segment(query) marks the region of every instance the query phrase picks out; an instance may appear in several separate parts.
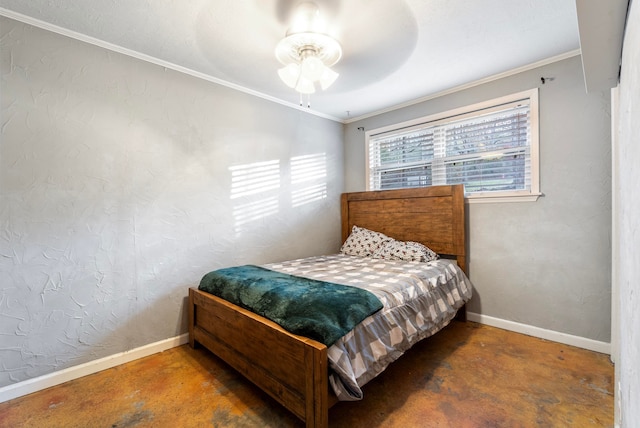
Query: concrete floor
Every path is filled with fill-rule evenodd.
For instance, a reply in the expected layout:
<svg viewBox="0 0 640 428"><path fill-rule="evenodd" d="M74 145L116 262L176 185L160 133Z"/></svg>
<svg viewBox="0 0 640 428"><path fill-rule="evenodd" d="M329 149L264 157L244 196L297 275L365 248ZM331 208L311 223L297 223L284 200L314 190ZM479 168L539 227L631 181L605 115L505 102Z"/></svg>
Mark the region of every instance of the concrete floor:
<svg viewBox="0 0 640 428"><path fill-rule="evenodd" d="M433 337L422 341L364 388L365 397L363 401L338 403L329 411L330 427L588 427L613 426L613 368L609 356L469 322L454 323ZM300 427L302 423L210 353L202 348L194 350L185 345L86 377L0 404L0 427Z"/></svg>

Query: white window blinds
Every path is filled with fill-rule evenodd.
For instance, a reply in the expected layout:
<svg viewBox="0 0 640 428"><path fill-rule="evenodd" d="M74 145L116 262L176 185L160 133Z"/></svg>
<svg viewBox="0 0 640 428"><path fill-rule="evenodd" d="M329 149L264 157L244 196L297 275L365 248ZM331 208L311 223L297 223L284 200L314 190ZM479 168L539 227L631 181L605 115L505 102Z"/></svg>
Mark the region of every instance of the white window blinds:
<svg viewBox="0 0 640 428"><path fill-rule="evenodd" d="M368 144L369 190L378 190L447 184L465 184L466 195L478 195L488 192L492 194L513 192L530 194L537 193L537 131L533 150L531 101L528 97L509 102L461 112L451 116L436 119L370 134ZM536 167L532 169L532 151L535 155Z"/></svg>

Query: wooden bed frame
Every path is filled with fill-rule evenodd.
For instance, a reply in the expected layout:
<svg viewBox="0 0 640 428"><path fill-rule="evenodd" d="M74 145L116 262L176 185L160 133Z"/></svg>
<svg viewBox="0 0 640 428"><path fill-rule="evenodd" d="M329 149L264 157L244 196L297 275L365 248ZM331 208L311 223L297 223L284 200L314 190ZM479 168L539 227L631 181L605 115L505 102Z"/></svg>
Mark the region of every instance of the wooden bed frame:
<svg viewBox="0 0 640 428"><path fill-rule="evenodd" d="M291 334L275 323L210 294L190 287L188 308L189 328L189 342L192 347L201 344L234 368L305 422L307 427L328 427L328 410L337 400L329 390L327 348L324 344L304 337ZM455 258L459 266L466 272L465 223L464 189L462 185L366 192L346 193L341 196L342 241L345 241L354 225L381 232L396 239L421 242L439 254ZM463 307L458 313L464 313Z"/></svg>

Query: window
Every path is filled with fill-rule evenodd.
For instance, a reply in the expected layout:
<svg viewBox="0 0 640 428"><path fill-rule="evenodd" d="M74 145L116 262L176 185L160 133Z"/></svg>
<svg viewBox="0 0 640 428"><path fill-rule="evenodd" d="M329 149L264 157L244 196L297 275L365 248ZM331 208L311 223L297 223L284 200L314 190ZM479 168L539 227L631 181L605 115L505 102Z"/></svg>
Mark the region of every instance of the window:
<svg viewBox="0 0 640 428"><path fill-rule="evenodd" d="M368 190L379 190L449 184L465 184L465 194L469 201L478 202L503 201L534 201L539 197L538 136L538 93L535 89L455 110L367 132Z"/></svg>

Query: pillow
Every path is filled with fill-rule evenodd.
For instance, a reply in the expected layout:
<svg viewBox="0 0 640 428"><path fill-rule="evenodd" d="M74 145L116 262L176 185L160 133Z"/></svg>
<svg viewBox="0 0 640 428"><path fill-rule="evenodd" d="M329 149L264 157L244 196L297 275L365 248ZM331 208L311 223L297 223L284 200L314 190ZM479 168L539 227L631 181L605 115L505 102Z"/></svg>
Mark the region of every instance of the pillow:
<svg viewBox="0 0 640 428"><path fill-rule="evenodd" d="M393 240L386 242L374 252L373 257L389 260L415 261L422 262L426 262L438 259L439 257L436 253L421 243L409 241L400 241Z"/></svg>
<svg viewBox="0 0 640 428"><path fill-rule="evenodd" d="M353 225L351 233L340 249L340 252L347 255L366 257L370 256L381 246L386 242L393 240L382 233L373 231Z"/></svg>

